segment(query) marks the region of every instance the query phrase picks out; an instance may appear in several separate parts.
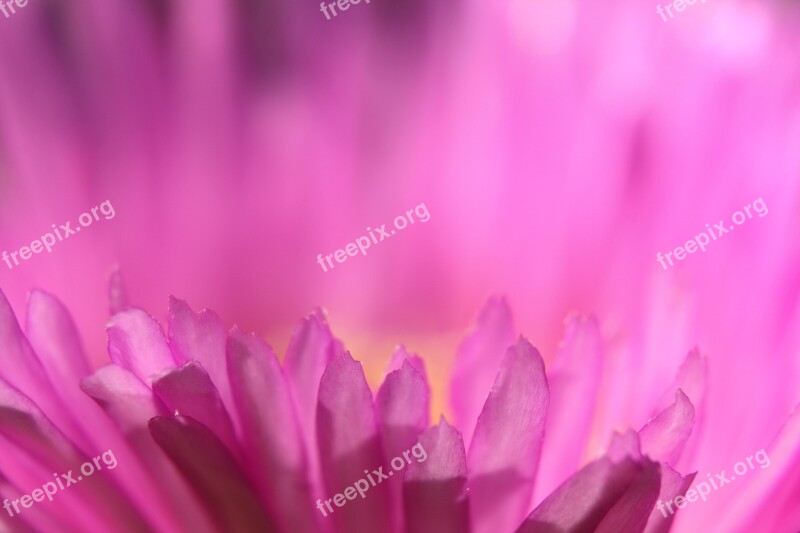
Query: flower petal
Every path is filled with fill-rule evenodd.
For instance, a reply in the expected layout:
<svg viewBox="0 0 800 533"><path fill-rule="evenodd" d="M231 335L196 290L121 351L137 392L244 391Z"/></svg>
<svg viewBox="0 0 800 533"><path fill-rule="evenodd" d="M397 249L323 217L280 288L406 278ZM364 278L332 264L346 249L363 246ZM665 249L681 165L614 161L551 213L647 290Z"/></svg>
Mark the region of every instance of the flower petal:
<svg viewBox="0 0 800 533"><path fill-rule="evenodd" d="M144 466L150 474L146 479L149 486L153 476L157 478L158 484L152 487L140 484L140 492L149 489L149 499L161 502L171 510L164 514L168 520L174 518L176 509L181 510L182 527L195 532L211 532L210 519L170 461L153 441L146 426L152 417L167 415L167 410L163 404L142 381L125 368L112 364L101 368L81 382L81 388L101 406L115 422L117 426L125 435L136 454L127 459L140 458Z"/></svg>
<svg viewBox="0 0 800 533"><path fill-rule="evenodd" d="M661 486L658 498L658 502L672 501L676 497L685 495L696 475L696 472L686 476L682 476L668 465L661 464ZM668 533L675 517L674 513L668 513L666 509L662 506L660 510L658 504L651 512L645 529L645 533Z"/></svg>
<svg viewBox="0 0 800 533"><path fill-rule="evenodd" d="M639 435L634 430L629 430L622 434L614 432L606 454L612 461L619 462L628 457L638 462L642 457Z"/></svg>
<svg viewBox="0 0 800 533"><path fill-rule="evenodd" d="M515 345L509 348L491 391L478 420L468 457L472 525L475 532L509 531L516 527L526 515L540 455L549 400L548 386L542 359L538 351L523 337Z"/></svg>
<svg viewBox="0 0 800 533"><path fill-rule="evenodd" d="M595 533L612 533L642 531L646 525L658 497L660 489L660 467L659 463L644 458L640 464L641 469L629 486L612 508L607 512L595 530Z"/></svg>
<svg viewBox="0 0 800 533"><path fill-rule="evenodd" d="M371 392L367 384L361 364L347 353L338 356L329 364L320 381L318 410L316 419L321 468L327 494L331 497L365 476L365 471L384 467L384 459ZM339 531L376 531L385 529L390 507L388 484L382 483L370 488L364 499L358 498L339 508L335 508L332 517Z"/></svg>
<svg viewBox="0 0 800 533"><path fill-rule="evenodd" d="M194 313L185 301L170 296L169 307L169 346L178 364L191 360L199 361L213 383L227 411L233 416L235 412L232 394L226 366L226 350L227 334L223 322L213 311L205 310L198 314Z"/></svg>
<svg viewBox="0 0 800 533"><path fill-rule="evenodd" d="M639 433L642 452L657 461L672 465L678 460L685 444L691 433L694 423L694 407L685 394L678 388L675 398L675 403L650 420Z"/></svg>
<svg viewBox="0 0 800 533"><path fill-rule="evenodd" d="M301 435L289 388L276 357L267 344L258 336L245 334L235 328L227 342L228 371L233 389L234 399L241 424L243 445L250 462L256 483L282 531L292 532L314 531L318 529L317 514L311 514L312 505L311 488L308 482L304 448L298 445Z"/></svg>
<svg viewBox="0 0 800 533"><path fill-rule="evenodd" d="M109 340L108 345L109 354L113 362L129 370L146 383L151 377L175 366L175 362L170 351L160 325L151 317L142 310L133 308L114 315L110 320L107 326Z"/></svg>
<svg viewBox="0 0 800 533"><path fill-rule="evenodd" d="M430 393L428 384L424 376L407 361L400 369L392 372L388 375L379 389L376 398L376 404L386 457L390 458L404 451L417 442L418 435L427 428L429 419Z"/></svg>
<svg viewBox="0 0 800 533"><path fill-rule="evenodd" d="M659 411L666 409L674 402L674 391L680 389L684 392L695 409L694 426L691 433L677 462L672 466L678 470L683 471L690 470L703 440L703 431L706 426L705 421L705 401L708 371L706 358L701 355L697 348L690 350L679 369L675 381L659 401L657 406Z"/></svg>
<svg viewBox="0 0 800 533"><path fill-rule="evenodd" d="M418 436L428 426L430 393L427 381L423 375L411 366L410 362L406 361L401 368L390 373L384 381L377 394L376 404L381 431L384 453L387 460L399 456L417 443ZM402 530L402 478L398 476L389 481L392 501L393 521L397 530Z"/></svg>
<svg viewBox="0 0 800 533"><path fill-rule="evenodd" d="M7 516L6 513L0 513L0 530L18 533L36 533L42 531L56 531L65 528L65 523L57 520L53 516L40 512L37 514L28 514L27 512L25 517L18 515L11 517ZM20 490L7 488L5 484L0 483L0 499L7 499L11 500L15 499L17 495L24 493Z"/></svg>
<svg viewBox="0 0 800 533"><path fill-rule="evenodd" d="M334 357L336 342L321 311L318 308L315 312L303 319L296 329L289 343L284 363L285 373L292 391L305 444L310 478L314 487L321 487L322 483L319 468L319 454L317 450L317 429L315 425L320 379L327 366Z"/></svg>
<svg viewBox="0 0 800 533"><path fill-rule="evenodd" d="M406 531L417 533L470 533L469 503L467 489L467 477L466 456L463 441L460 433L442 418L438 425L430 428L420 435L419 442L428 456L424 461L411 463L407 468L403 484L404 512Z"/></svg>
<svg viewBox="0 0 800 533"><path fill-rule="evenodd" d="M217 390L202 365L198 361L190 360L178 368L170 370L154 379L152 383L153 392L161 399L169 412L177 412L182 415L191 417L209 428L228 448L234 456L238 456L239 450L230 417L221 400Z"/></svg>
<svg viewBox="0 0 800 533"><path fill-rule="evenodd" d="M668 392L664 394L659 403L660 410L665 408L672 404L674 397L673 391L677 389L681 389L695 408L699 411L699 408L704 402L706 388L707 374L707 361L700 353L698 349L694 348L687 355L680 367L673 383Z"/></svg>
<svg viewBox="0 0 800 533"><path fill-rule="evenodd" d="M70 422L64 429L72 440L83 450L94 451L93 443L100 447L107 446L107 443L99 443L98 427L112 428L103 414L80 389L79 382L90 372L76 328L68 312L56 298L42 291L34 290L29 294L26 325L27 329L27 336L50 381L60 385L53 389L71 413ZM78 431L68 429L73 424L81 429ZM54 423L61 425L56 417Z"/></svg>
<svg viewBox="0 0 800 533"><path fill-rule="evenodd" d="M427 375L424 362L418 355L409 353L403 345L399 345L395 350L386 370L384 378L392 372L401 368L406 361L427 380Z"/></svg>
<svg viewBox="0 0 800 533"><path fill-rule="evenodd" d="M51 380L56 383L62 384L77 383L91 372L85 357L83 348L72 318L58 299L48 293L34 289L29 295L26 322L27 337Z"/></svg>
<svg viewBox="0 0 800 533"><path fill-rule="evenodd" d="M637 462L628 456L617 463L608 457L603 457L588 464L563 483L540 504L528 517L519 529L517 533L566 532L574 532L593 531L603 518L628 489L641 470Z"/></svg>
<svg viewBox="0 0 800 533"><path fill-rule="evenodd" d="M79 460L81 456L69 440L46 417L34 402L4 380L0 379L0 432L9 440L13 442L28 455L43 464L57 468L63 468Z"/></svg>
<svg viewBox="0 0 800 533"><path fill-rule="evenodd" d="M276 532L277 528L273 525L256 496L256 492L227 449L208 428L190 417L176 416L172 417L155 417L149 422L148 427L153 438L169 457L207 508L222 531L249 532Z"/></svg>
<svg viewBox="0 0 800 533"><path fill-rule="evenodd" d="M86 438L72 415L58 396L39 359L21 330L14 314L4 294L0 291L0 356L0 376L37 405L52 422L69 437L77 442L85 444Z"/></svg>
<svg viewBox="0 0 800 533"><path fill-rule="evenodd" d="M159 399L153 396L152 392L140 379L127 369L114 363L100 368L95 373L81 381L81 387L84 392L96 400L115 421L117 425L124 433L129 434L140 431L145 427L146 421L153 417L168 414L167 409Z"/></svg>
<svg viewBox="0 0 800 533"><path fill-rule="evenodd" d="M41 485L44 480L52 481L47 472L76 472L75 477L79 482L82 476L76 471L87 458L50 422L33 402L4 381L0 379L0 434L9 441L8 448L15 451L11 454L3 454L0 467L4 473L25 487ZM122 497L113 482L106 476L93 476L90 480L77 484L65 499L59 498L54 511L63 518L64 509L74 516L65 523L75 523L76 527L87 530L105 527L140 529L146 528L142 518L126 499ZM34 469L38 480L31 483L29 469ZM103 506L92 504L102 498ZM22 459L22 455L26 456L29 460ZM6 463L10 458L12 464Z"/></svg>
<svg viewBox="0 0 800 533"><path fill-rule="evenodd" d="M534 503L541 501L579 467L591 428L596 406L595 402L602 370L602 342L597 321L593 318L576 317L569 320L565 330L563 344L547 374L550 391L550 401L540 466L537 475Z"/></svg>
<svg viewBox="0 0 800 533"><path fill-rule="evenodd" d="M114 266L109 274L108 281L109 312L112 315L116 314L130 308L124 284L123 284L120 270L118 266Z"/></svg>
<svg viewBox="0 0 800 533"><path fill-rule="evenodd" d="M507 350L514 342L514 330L510 308L504 298L492 298L485 305L479 314L474 332L465 339L459 348L450 386L450 404L455 417L455 425L460 429L465 441L465 445L469 446L477 420L497 374L498 368Z"/></svg>

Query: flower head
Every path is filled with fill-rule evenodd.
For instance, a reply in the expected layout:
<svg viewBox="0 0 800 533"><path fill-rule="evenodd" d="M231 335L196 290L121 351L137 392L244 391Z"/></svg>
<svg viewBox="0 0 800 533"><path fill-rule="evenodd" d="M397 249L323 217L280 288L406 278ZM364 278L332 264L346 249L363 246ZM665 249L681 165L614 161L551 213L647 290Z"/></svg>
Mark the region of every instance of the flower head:
<svg viewBox="0 0 800 533"><path fill-rule="evenodd" d="M570 319L561 349L548 372L539 351L524 337L512 338L511 314L503 299L491 299L459 352L451 399L454 422L429 423L430 391L422 359L399 348L376 395L369 387L361 367L333 335L320 310L311 314L298 325L282 364L261 337L225 327L213 311L193 312L183 300L170 299L168 334L144 311L134 308L119 309L108 322L110 364L91 373L69 314L54 297L36 290L29 297L27 330L23 334L5 298L0 298L0 343L5 353L0 390L0 440L7 453L0 454L0 494L9 502L4 522L15 530L156 531L402 532L668 531L675 515L671 504L688 495L697 473L682 474L676 469L693 449L705 379L703 357L692 351L678 375L672 401L639 430L615 434L599 456L587 448L596 429L595 397L600 386L603 342L595 319ZM788 474L798 435L798 417L795 413L769 453L782 460L773 482ZM759 509L776 529L792 520L779 506L759 501ZM19 495L41 485L47 495L58 484L49 504L33 505ZM763 495L775 489L766 477L760 481Z"/></svg>

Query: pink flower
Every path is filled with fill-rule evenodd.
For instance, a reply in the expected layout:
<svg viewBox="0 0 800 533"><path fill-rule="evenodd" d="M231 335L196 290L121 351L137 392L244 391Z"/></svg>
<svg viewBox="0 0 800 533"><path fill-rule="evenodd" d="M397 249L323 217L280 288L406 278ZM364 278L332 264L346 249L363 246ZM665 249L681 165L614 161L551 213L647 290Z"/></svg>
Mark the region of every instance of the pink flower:
<svg viewBox="0 0 800 533"><path fill-rule="evenodd" d="M136 301L162 318L162 296L170 291L205 304L248 331L269 328L269 339L282 347L296 318L317 304L330 308L371 377L377 361L400 339L425 347L435 405L440 405L457 333L488 294L501 290L511 296L519 326L542 352L552 390L546 434L538 471L533 502L541 502L567 475L606 449L611 432L637 428L674 401L675 391L666 389L686 357L682 389L695 408L695 426L675 469L682 473L720 471L768 444L800 397L800 283L796 213L800 210L798 88L798 6L790 2L710 1L664 23L650 6L628 1L516 0L423 4L379 0L327 22L314 4L205 0L192 2L89 0L82 2L34 2L2 25L0 64L0 249L11 252L108 198L118 215L11 270L0 263L0 283L12 304L22 307L28 286L47 287L66 302L86 344L90 369L105 361L103 277L113 263L122 264ZM796 491L790 479L773 495L777 462L754 479L724 488L706 502L681 510L675 528L706 531L752 523L754 502L769 498L772 518L785 517ZM424 200L432 220L363 258L323 275L314 259ZM672 268L663 271L656 258L761 196L771 211ZM564 316L573 309L599 317L603 341L601 355L562 364L554 358ZM457 387L490 387L507 346L518 333L508 326L488 368L471 377L470 364L454 365ZM479 393L452 398L450 417L468 444L485 398ZM366 350L362 333L374 336L382 349ZM697 344L708 361L685 354ZM445 346L440 354L419 339Z"/></svg>
<svg viewBox="0 0 800 533"><path fill-rule="evenodd" d="M0 342L5 354L0 383L0 439L7 453L0 454L0 495L11 501L103 450L113 450L115 472L99 472L58 492L54 501L26 506L20 513L0 513L5 524L15 531L218 531L339 532L364 531L460 533L574 531L667 532L674 517L660 504L688 493L696 472L679 472L679 464L691 458L701 428L706 362L696 351L689 354L668 394L674 399L638 430L615 435L603 454L589 448L603 402L595 401L602 387L603 341L595 319L570 318L561 348L546 374L543 358L525 337L516 338L505 300L492 298L480 314L477 326L460 348L452 389L453 425L443 419L429 428L430 393L423 360L399 348L376 395L370 390L361 367L334 337L319 310L298 325L282 364L262 338L233 329L227 332L213 311L193 312L183 300L170 299L168 336L154 319L137 308L120 308L108 323L110 363L91 374L69 314L54 297L36 290L29 297L26 333L22 333L4 296L0 298ZM768 450L774 468L752 475L744 510L767 531L788 531L799 524L787 495L798 491L800 416L796 411Z"/></svg>

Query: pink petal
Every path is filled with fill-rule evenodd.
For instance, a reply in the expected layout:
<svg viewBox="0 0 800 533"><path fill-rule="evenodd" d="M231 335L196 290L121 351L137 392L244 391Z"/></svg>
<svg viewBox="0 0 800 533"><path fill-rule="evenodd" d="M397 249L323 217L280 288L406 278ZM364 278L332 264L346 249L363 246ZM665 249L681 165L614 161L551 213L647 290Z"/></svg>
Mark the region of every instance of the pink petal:
<svg viewBox="0 0 800 533"><path fill-rule="evenodd" d="M567 480L545 499L528 517L519 529L517 533L536 533L553 531L574 532L593 531L604 517L629 488L641 469L638 463L628 456L617 463L606 456L588 464Z"/></svg>
<svg viewBox="0 0 800 533"><path fill-rule="evenodd" d="M0 379L0 434L10 442L8 446L16 453L4 454L0 464L3 472L24 487L39 486L52 479L48 472L75 472L75 479L80 481L82 476L77 470L87 458L50 422L33 402L4 381ZM126 523L134 527L145 528L144 523L136 510L121 496L108 475L93 475L91 480L77 484L69 494L69 498L54 500L56 514L62 516L65 509L73 516L77 527L89 530L114 525L119 529ZM24 471L31 468L21 456L26 456L37 473L38 481L31 485L30 474ZM93 504L100 499L104 500L102 507ZM13 458L12 465L5 462ZM58 496L65 495L59 491Z"/></svg>
<svg viewBox="0 0 800 533"><path fill-rule="evenodd" d="M703 434L705 415L705 402L708 374L706 357L705 359L696 348L689 352L679 369L676 378L671 386L658 403L659 412L674 402L674 391L680 389L684 392L695 409L695 420L694 427L678 460L673 466L679 470L684 471L690 469L693 464L699 448L703 439Z"/></svg>
<svg viewBox="0 0 800 533"><path fill-rule="evenodd" d="M252 468L252 474L282 531L313 531L318 529L318 518L313 509L311 488L308 484L304 449L301 445L301 436L288 385L275 355L263 340L255 335L246 335L235 328L229 337L227 352L228 368L236 406L241 424L244 447Z"/></svg>
<svg viewBox="0 0 800 533"><path fill-rule="evenodd" d="M126 456L132 453L112 422L96 403L81 390L80 382L89 372L77 332L70 316L61 303L54 297L42 291L32 291L28 303L27 328L29 338L52 382L61 384L55 390L70 410L87 439L83 444L73 438L87 453L110 448L127 465L132 462ZM142 470L134 474L129 471L121 480L137 498L141 500L143 508L154 507L151 499L144 497L142 488L151 476Z"/></svg>
<svg viewBox="0 0 800 533"><path fill-rule="evenodd" d="M44 291L34 290L29 294L26 324L27 336L50 378L54 383L65 384L79 381L91 372L85 357L81 342L71 317L58 299Z"/></svg>
<svg viewBox="0 0 800 533"><path fill-rule="evenodd" d="M0 376L30 399L63 431L72 439L80 443L85 443L86 439L73 417L56 393L39 359L20 329L15 316L4 294L0 291L0 356Z"/></svg>
<svg viewBox="0 0 800 533"><path fill-rule="evenodd" d="M638 462L642 459L641 446L639 436L634 430L629 430L622 434L614 432L608 449L606 455L613 461L618 462L622 461L626 458L630 458Z"/></svg>
<svg viewBox="0 0 800 533"><path fill-rule="evenodd" d="M384 378L392 372L401 368L406 361L427 380L427 374L425 368L424 361L418 355L409 353L403 345L399 345L395 350L386 370Z"/></svg>
<svg viewBox="0 0 800 533"><path fill-rule="evenodd" d="M112 364L101 368L81 382L81 388L101 406L115 422L118 428L124 433L135 453L123 455L121 450L114 449L115 454L119 453L121 465L140 458L149 475L145 477L147 484L140 485L139 495L149 489L145 495L152 501L161 503L170 509L163 515L170 521L176 516L175 509L181 510L181 526L198 533L211 531L210 520L173 465L151 438L147 428L148 421L156 416L167 416L167 411L164 405L140 379L121 366ZM154 476L159 481L158 485L149 487Z"/></svg>
<svg viewBox="0 0 800 533"><path fill-rule="evenodd" d="M672 465L678 460L685 444L691 433L694 423L694 408L686 395L679 388L676 392L674 404L649 421L639 433L641 441L642 452L657 461Z"/></svg>
<svg viewBox="0 0 800 533"><path fill-rule="evenodd" d="M0 432L19 447L25 450L27 454L43 464L57 468L63 468L79 460L81 456L69 440L46 417L34 402L4 380L0 380Z"/></svg>
<svg viewBox="0 0 800 533"><path fill-rule="evenodd" d="M253 487L228 450L209 429L190 417L154 417L148 425L153 438L169 457L202 501L222 531L252 532L261 531L267 533L277 531L271 519L266 515Z"/></svg>
<svg viewBox="0 0 800 533"><path fill-rule="evenodd" d="M7 511L0 513L0 531L35 533L43 531L57 531L64 528L66 524L71 524L72 518L68 513L64 516L58 516L58 509L38 509L34 506L23 514L8 517ZM26 493L9 479L0 474L0 500L4 501L5 499L14 500ZM41 486L41 481L31 481ZM0 444L6 444L0 436ZM0 457L0 469L3 461ZM31 485L25 484L26 489Z"/></svg>
<svg viewBox="0 0 800 533"><path fill-rule="evenodd" d="M563 343L547 375L550 388L550 401L541 460L536 482L534 504L540 501L578 469L591 428L596 406L595 402L602 370L602 343L597 322L594 318L575 317L569 320L565 330Z"/></svg>
<svg viewBox="0 0 800 533"><path fill-rule="evenodd" d="M184 416L189 416L208 427L228 448L234 456L239 454L238 442L235 437L230 417L220 398L217 390L203 367L199 362L191 360L176 369L170 370L154 379L152 383L153 392L161 399L169 412L177 412Z"/></svg>
<svg viewBox="0 0 800 533"><path fill-rule="evenodd" d="M50 381L61 385L52 389L72 413L78 413L70 416L70 423L64 427L71 439L83 449L90 449L90 442L97 442L97 427L92 424L102 424L103 415L79 388L79 381L90 372L79 337L69 313L55 297L41 291L35 290L30 293L28 301L27 322L27 336ZM73 424L81 429L70 430ZM97 444L101 447L106 444Z"/></svg>
<svg viewBox="0 0 800 533"><path fill-rule="evenodd" d="M121 273L118 266L114 266L108 277L108 285L109 311L112 316L130 308L124 285L122 281Z"/></svg>
<svg viewBox="0 0 800 533"><path fill-rule="evenodd" d="M64 523L56 521L55 517L40 512L36 515L33 514L24 516L17 515L10 517L4 512L0 514L0 530L17 533L36 533L42 531L56 531L60 527L64 528ZM12 500L17 498L23 491L15 489L5 490L0 483L0 499L7 499Z"/></svg>
<svg viewBox="0 0 800 533"><path fill-rule="evenodd" d="M141 464L129 444L119 433L118 429L92 399L81 390L80 381L89 373L79 338L71 318L63 306L55 297L40 291L32 291L28 304L28 335L53 382L62 384L55 389L71 410L91 445L84 447L87 453L111 448L124 474L116 477L127 493L150 518L152 522L163 528L176 527L176 519L172 513L164 513L160 502L149 496L156 490L152 476ZM149 398L149 391L143 390L144 394Z"/></svg>
<svg viewBox="0 0 800 533"><path fill-rule="evenodd" d="M190 360L196 360L200 362L215 386L225 407L232 416L235 411L231 389L227 371L225 354L226 350L227 334L224 325L219 317L213 311L205 310L198 314L194 313L185 301L170 296L169 309L169 346L176 360L180 364Z"/></svg>
<svg viewBox="0 0 800 533"><path fill-rule="evenodd" d="M413 462L407 466L403 487L404 509L406 531L417 533L464 533L470 531L469 503L467 489L467 473L465 449L460 433L442 418L439 424L425 431L419 438L419 443L427 455L426 460Z"/></svg>
<svg viewBox="0 0 800 533"><path fill-rule="evenodd" d="M368 477L367 472L385 467L371 391L368 386L360 363L353 360L350 353L338 356L329 364L320 381L318 410L316 420L320 461L327 497L332 498L346 487ZM390 510L388 483L377 484L376 478L376 485L370 488L365 498L357 497L342 507L333 507L334 513L327 518L332 519L339 531L374 531L385 529Z"/></svg>
<svg viewBox="0 0 800 533"><path fill-rule="evenodd" d="M168 346L161 327L155 320L142 310L133 308L114 315L110 320L107 326L109 340L108 349L111 360L131 371L143 381L147 382L149 378L175 366L175 362Z"/></svg>
<svg viewBox="0 0 800 533"><path fill-rule="evenodd" d="M469 446L478 416L495 379L501 361L508 348L514 343L514 330L510 308L504 298L491 298L482 309L479 315L475 329L462 343L459 349L450 385L450 404L455 417L455 425L460 428L467 446Z"/></svg>
<svg viewBox="0 0 800 533"><path fill-rule="evenodd" d="M319 471L319 455L317 449L316 425L315 425L320 379L327 366L334 356L336 343L322 312L318 309L299 324L290 341L284 363L285 373L293 395L306 449L306 455L309 466L309 475L314 486L321 487L322 483Z"/></svg>
<svg viewBox="0 0 800 533"><path fill-rule="evenodd" d="M30 456L26 448L7 438L0 431L0 445L7 453L0 454L0 470L3 478L2 487L3 497L11 500L18 499L24 494L28 493L32 487L41 487L43 483L51 479L54 469L35 458ZM86 518L82 516L76 516L71 508L75 502L78 506L83 495L73 491L64 499L59 498L57 504L52 507L35 506L25 511L25 519L30 519L32 524L42 524L55 521L59 525L43 531L59 531L60 528L78 532L82 524L85 529ZM91 509L86 507L86 512L90 514L89 522L96 522ZM26 415L15 417L23 421ZM12 523L21 516L16 516L11 519ZM4 515L8 517L6 511L2 511ZM30 426L35 429L35 423ZM12 527L9 531L15 531Z"/></svg>
<svg viewBox="0 0 800 533"><path fill-rule="evenodd" d="M111 364L100 368L93 374L81 381L81 389L96 401L115 421L118 427L126 434L139 432L145 427L146 421L155 416L165 416L168 412L163 404L141 380L130 371L116 364Z"/></svg>
<svg viewBox="0 0 800 533"><path fill-rule="evenodd" d="M401 368L390 373L384 381L377 394L376 405L381 429L385 457L389 459L399 456L417 443L417 437L428 426L430 393L427 381L423 374L414 369L407 360ZM402 480L399 475L388 481L392 495L393 521L397 529L402 529Z"/></svg>
<svg viewBox="0 0 800 533"><path fill-rule="evenodd" d="M707 361L700 353L698 349L694 348L687 355L680 367L673 383L669 390L662 398L659 403L660 410L672 404L674 397L673 391L677 389L681 389L698 411L699 406L704 403L705 394L707 385Z"/></svg>
<svg viewBox="0 0 800 533"><path fill-rule="evenodd" d="M659 494L660 488L660 464L645 458L640 464L641 469L629 486L612 508L607 512L595 530L595 533L612 533L642 531L646 525Z"/></svg>
<svg viewBox="0 0 800 533"><path fill-rule="evenodd" d="M386 457L392 457L404 451L417 442L418 435L427 428L429 419L430 397L430 390L424 375L414 368L409 362L405 362L401 368L390 373L379 389L376 398L376 406L380 423Z"/></svg>
<svg viewBox="0 0 800 533"><path fill-rule="evenodd" d="M664 507L662 502L672 501L675 497L685 495L696 475L695 472L684 477L667 465L661 463L661 486L656 507L652 510L645 529L645 533L668 533L676 514L669 513L669 510ZM661 509L659 509L658 503L662 503Z"/></svg>
<svg viewBox="0 0 800 533"><path fill-rule="evenodd" d="M538 351L523 337L508 351L478 420L468 458L472 524L474 532L510 531L519 524L527 512L540 455L549 400L548 386L542 359Z"/></svg>

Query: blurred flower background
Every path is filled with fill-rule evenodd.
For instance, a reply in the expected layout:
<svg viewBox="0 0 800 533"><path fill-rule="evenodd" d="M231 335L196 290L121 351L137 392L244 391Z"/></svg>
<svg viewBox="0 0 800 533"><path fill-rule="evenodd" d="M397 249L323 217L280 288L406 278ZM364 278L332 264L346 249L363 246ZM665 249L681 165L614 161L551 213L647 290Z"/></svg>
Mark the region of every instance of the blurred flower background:
<svg viewBox="0 0 800 533"><path fill-rule="evenodd" d="M107 277L118 264L130 301L165 318L167 295L181 295L196 308L214 308L227 325L261 333L283 354L296 320L318 306L326 307L333 330L365 365L369 382L376 385L396 343L424 357L433 386L432 411L449 413L447 383L459 340L489 295L504 294L513 309L515 325L541 352L547 365L554 359L569 313L592 314L598 321L604 344L603 377L587 461L605 448L613 430L639 429L656 411L689 351L697 347L707 364L703 406L695 406L704 426L682 471L716 472L768 445L800 398L800 17L795 3L722 0L697 5L664 23L652 3L615 0L594 3L559 0L461 1L372 0L327 21L316 3L257 0L76 0L36 0L0 24L0 247L10 252L108 199L117 217L10 270L0 263L0 285L19 315L33 286L57 294L71 312L96 367L106 362ZM751 525L753 502L786 502L777 523L791 532L800 527L792 496L800 497L798 476L781 478L791 465L774 463L761 482L746 480L678 513L677 531L726 531ZM432 217L362 255L323 273L315 257L332 252L423 201ZM655 258L760 197L770 211L665 271Z"/></svg>

